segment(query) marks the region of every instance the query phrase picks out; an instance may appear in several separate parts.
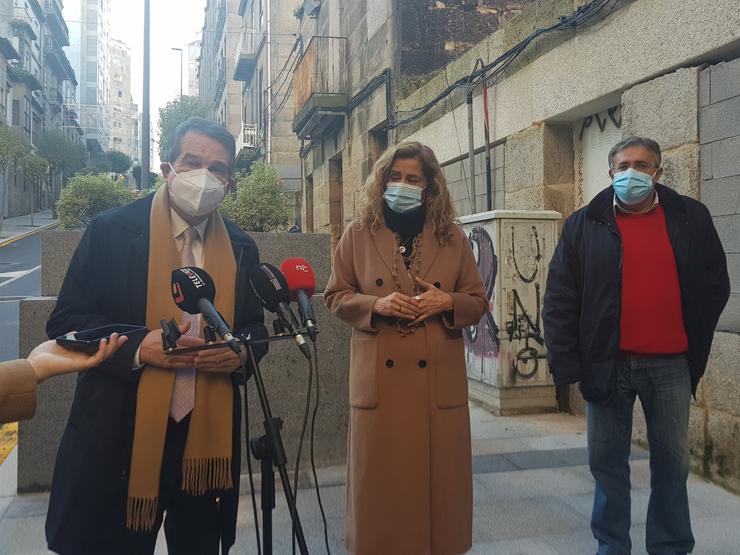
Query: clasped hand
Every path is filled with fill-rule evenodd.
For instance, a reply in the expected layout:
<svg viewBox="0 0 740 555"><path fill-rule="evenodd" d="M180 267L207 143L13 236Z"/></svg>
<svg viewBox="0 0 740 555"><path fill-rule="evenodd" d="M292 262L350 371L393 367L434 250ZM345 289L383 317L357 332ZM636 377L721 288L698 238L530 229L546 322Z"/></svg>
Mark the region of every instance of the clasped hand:
<svg viewBox="0 0 740 555"><path fill-rule="evenodd" d="M155 366L169 369L190 368L194 367L201 371L213 372L230 373L239 367L241 363L239 357L229 349L225 348L172 355L166 355L162 348L161 330L150 331L140 345L139 360L142 364ZM188 322L179 326L180 331L183 335L177 340L177 346L181 348L186 347L200 346L205 344L204 340L199 337L184 335L192 325Z"/></svg>
<svg viewBox="0 0 740 555"><path fill-rule="evenodd" d="M433 285L417 277L416 282L423 291L422 294L412 297L396 292L376 300L373 306L373 313L388 317L394 317L410 321L410 325L416 325L433 316L453 309L453 297Z"/></svg>

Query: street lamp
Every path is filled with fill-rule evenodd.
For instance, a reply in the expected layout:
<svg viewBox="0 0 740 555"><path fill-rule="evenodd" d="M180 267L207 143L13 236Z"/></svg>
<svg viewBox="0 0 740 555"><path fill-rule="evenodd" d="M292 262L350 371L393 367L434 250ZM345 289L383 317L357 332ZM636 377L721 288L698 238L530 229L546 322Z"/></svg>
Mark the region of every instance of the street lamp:
<svg viewBox="0 0 740 555"><path fill-rule="evenodd" d="M183 64L183 52L182 48L178 48L172 47L171 50L175 51L179 51L180 55L180 97L182 100L183 92L183 68L182 70Z"/></svg>

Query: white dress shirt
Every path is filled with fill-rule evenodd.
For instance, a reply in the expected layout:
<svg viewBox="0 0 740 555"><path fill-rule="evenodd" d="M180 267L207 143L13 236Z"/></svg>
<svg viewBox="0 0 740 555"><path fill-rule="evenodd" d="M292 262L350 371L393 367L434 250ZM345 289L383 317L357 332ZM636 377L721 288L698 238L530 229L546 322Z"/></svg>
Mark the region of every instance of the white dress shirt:
<svg viewBox="0 0 740 555"><path fill-rule="evenodd" d="M192 242L192 251L197 267L202 268L204 259L204 247L205 235L208 219L206 219L193 227L197 232ZM184 242L184 234L188 227L192 227L184 219L171 208L172 235L174 239L179 253ZM139 356L140 350L140 346L136 352L133 363L133 369L137 370L143 366L140 362ZM198 316L197 325L200 326L200 316Z"/></svg>

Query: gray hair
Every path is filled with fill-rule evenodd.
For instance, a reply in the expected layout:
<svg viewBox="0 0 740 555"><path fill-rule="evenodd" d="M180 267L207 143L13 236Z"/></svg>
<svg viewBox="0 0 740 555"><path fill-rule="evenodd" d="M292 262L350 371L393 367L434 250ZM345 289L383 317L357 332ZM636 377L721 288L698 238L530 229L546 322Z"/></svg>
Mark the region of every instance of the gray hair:
<svg viewBox="0 0 740 555"><path fill-rule="evenodd" d="M653 153L656 157L658 167L660 167L662 162L662 157L660 145L655 141L648 138L636 136L632 136L624 139L615 145L610 151L608 155L608 163L610 168L612 167L613 161L617 154L627 148L632 147L644 147Z"/></svg>
<svg viewBox="0 0 740 555"><path fill-rule="evenodd" d="M235 165L236 149L234 138L225 127L218 123L199 117L191 117L179 125L171 134L168 150L166 154L166 161L170 163L174 163L181 153L181 143L184 136L189 132L193 132L205 135L215 140L224 146L229 156L229 164L228 169L230 174L232 173Z"/></svg>

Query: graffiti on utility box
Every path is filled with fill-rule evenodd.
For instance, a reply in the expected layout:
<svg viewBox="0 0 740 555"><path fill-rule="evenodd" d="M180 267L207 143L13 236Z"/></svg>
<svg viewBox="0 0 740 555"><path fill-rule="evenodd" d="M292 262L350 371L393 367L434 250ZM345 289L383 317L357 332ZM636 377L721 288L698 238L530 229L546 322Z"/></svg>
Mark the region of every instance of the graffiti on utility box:
<svg viewBox="0 0 740 555"><path fill-rule="evenodd" d="M468 374L470 378L500 388L551 385L547 364L541 317L542 303L548 263L554 247L556 223L552 218L545 219L514 217L505 217L513 213L503 213L501 217L491 217L487 220L462 224L468 235L488 297L490 310L478 324L465 330L466 351Z"/></svg>

